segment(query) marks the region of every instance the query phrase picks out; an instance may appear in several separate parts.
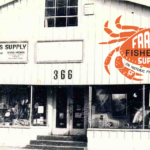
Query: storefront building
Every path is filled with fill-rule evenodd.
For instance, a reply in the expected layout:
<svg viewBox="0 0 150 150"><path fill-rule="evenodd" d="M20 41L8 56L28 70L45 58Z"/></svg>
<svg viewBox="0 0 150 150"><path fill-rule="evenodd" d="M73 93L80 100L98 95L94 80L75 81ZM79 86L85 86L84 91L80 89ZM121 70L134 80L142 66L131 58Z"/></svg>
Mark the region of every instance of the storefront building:
<svg viewBox="0 0 150 150"><path fill-rule="evenodd" d="M38 135L44 135L49 136L53 135L70 136L86 136L88 140L87 145L87 150L107 150L120 149L137 150L145 148L149 149L150 135L150 106L149 61L149 50L150 44L149 40L150 4L142 2L114 0L40 0L6 0L0 3L0 108L0 146L6 146L23 147L29 144L30 140L36 139ZM132 50L125 46L132 44ZM137 56L135 59L128 56ZM123 53L124 46L126 57ZM140 66L136 61L141 62Z"/></svg>

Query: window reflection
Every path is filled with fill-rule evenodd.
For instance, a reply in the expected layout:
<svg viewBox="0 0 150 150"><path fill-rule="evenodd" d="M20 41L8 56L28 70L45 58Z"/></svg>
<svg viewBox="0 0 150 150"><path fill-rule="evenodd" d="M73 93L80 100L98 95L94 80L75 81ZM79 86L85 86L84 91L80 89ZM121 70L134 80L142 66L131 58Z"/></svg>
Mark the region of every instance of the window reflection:
<svg viewBox="0 0 150 150"><path fill-rule="evenodd" d="M143 128L143 111L142 92L142 86L135 85L129 85L131 86L125 85L127 86L96 86L94 87L92 105L92 127L95 128L116 128L114 129L121 128L139 129Z"/></svg>
<svg viewBox="0 0 150 150"><path fill-rule="evenodd" d="M0 125L14 125L25 126L29 126L30 124L30 120L29 122L30 116L30 87L26 86L1 86L0 89Z"/></svg>

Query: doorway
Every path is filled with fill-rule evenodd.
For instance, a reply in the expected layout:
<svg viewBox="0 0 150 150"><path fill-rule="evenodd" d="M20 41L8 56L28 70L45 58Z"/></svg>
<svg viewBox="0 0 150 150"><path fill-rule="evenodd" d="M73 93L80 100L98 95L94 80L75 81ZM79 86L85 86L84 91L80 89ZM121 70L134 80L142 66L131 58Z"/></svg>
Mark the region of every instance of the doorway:
<svg viewBox="0 0 150 150"><path fill-rule="evenodd" d="M62 87L56 87L54 91L54 95L53 112L53 127L52 134L65 135L85 135L86 131L87 121L87 113L86 109L87 101L86 88L84 87L77 87L79 86L71 87L66 87L60 86Z"/></svg>

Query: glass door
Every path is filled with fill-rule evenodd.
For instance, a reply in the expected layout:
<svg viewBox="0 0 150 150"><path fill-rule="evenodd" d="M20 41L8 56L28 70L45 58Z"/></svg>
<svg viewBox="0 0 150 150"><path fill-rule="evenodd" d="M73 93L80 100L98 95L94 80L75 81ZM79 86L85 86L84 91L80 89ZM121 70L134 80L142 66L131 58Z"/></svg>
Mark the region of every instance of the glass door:
<svg viewBox="0 0 150 150"><path fill-rule="evenodd" d="M78 134L80 135L85 134L85 107L84 108L85 102L85 88L81 87L73 87L72 94L72 102L73 104L71 108L72 110L72 117L70 121L70 134L73 135L78 135Z"/></svg>
<svg viewBox="0 0 150 150"><path fill-rule="evenodd" d="M54 110L53 121L53 134L66 135L81 135L85 134L85 124L86 120L85 113L85 88L75 87L58 87L56 88L55 89L54 104L53 106Z"/></svg>
<svg viewBox="0 0 150 150"><path fill-rule="evenodd" d="M67 87L56 87L54 91L54 99L53 103L54 101L53 107L54 109L53 114L53 134L66 135L70 134L69 133L69 130L68 125L69 127L69 122L68 117L69 119L68 108L68 91Z"/></svg>

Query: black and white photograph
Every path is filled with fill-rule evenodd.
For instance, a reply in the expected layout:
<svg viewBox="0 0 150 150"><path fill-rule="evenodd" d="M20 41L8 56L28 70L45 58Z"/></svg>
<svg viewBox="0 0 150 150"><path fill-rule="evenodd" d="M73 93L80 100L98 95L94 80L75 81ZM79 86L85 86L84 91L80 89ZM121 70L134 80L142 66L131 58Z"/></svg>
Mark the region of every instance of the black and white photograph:
<svg viewBox="0 0 150 150"><path fill-rule="evenodd" d="M150 44L150 0L0 0L0 150L150 150Z"/></svg>

